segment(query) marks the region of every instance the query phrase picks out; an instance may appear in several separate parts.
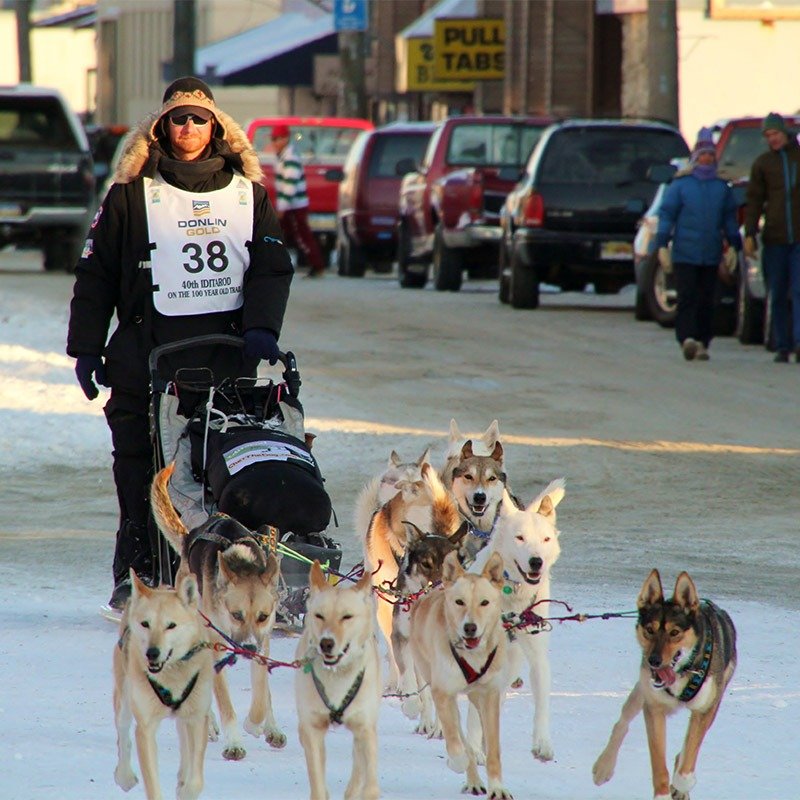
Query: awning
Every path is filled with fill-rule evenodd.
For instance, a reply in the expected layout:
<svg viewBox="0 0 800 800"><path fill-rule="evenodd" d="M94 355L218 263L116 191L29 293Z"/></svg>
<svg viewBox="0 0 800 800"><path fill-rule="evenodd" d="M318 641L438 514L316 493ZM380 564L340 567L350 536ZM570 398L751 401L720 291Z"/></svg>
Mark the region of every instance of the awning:
<svg viewBox="0 0 800 800"><path fill-rule="evenodd" d="M430 38L434 36L434 20L438 18L471 18L477 16L477 0L441 0L400 32L397 36L404 39L413 38Z"/></svg>
<svg viewBox="0 0 800 800"><path fill-rule="evenodd" d="M331 13L314 19L298 13L287 13L269 22L232 37L198 48L195 57L196 74L212 85L233 86L275 85L290 86L312 86L314 81L314 56L338 53L338 38Z"/></svg>

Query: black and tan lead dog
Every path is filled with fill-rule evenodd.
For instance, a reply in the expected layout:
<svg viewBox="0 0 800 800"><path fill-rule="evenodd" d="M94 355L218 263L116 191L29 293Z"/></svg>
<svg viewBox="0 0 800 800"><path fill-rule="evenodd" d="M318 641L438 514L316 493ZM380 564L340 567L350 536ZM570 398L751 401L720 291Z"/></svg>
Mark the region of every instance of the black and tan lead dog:
<svg viewBox="0 0 800 800"><path fill-rule="evenodd" d="M694 583L685 571L678 576L672 598L665 600L658 570L653 569L643 585L637 601L639 614L636 630L637 638L642 649L641 677L624 704L619 721L614 725L608 744L593 766L594 781L598 786L612 778L618 753L631 721L641 710L644 714L650 752L655 800L689 800L689 792L696 783L695 770L700 747L717 714L724 692L734 673L737 661L735 628L728 614L710 601L699 599ZM684 745L677 757L671 781L666 761L666 716L680 707L686 707L691 713Z"/></svg>

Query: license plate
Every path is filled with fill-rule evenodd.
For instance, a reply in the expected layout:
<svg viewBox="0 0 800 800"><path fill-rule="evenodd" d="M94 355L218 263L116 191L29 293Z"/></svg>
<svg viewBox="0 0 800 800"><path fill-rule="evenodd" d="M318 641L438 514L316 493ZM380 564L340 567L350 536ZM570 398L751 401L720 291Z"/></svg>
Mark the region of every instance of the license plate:
<svg viewBox="0 0 800 800"><path fill-rule="evenodd" d="M310 228L317 231L330 231L332 232L336 230L336 218L334 214L313 214L313 213L308 216Z"/></svg>
<svg viewBox="0 0 800 800"><path fill-rule="evenodd" d="M0 203L0 218L15 218L21 216L22 212L21 206L13 203Z"/></svg>
<svg viewBox="0 0 800 800"><path fill-rule="evenodd" d="M633 247L631 243L618 241L602 242L600 248L600 258L604 260L633 260Z"/></svg>

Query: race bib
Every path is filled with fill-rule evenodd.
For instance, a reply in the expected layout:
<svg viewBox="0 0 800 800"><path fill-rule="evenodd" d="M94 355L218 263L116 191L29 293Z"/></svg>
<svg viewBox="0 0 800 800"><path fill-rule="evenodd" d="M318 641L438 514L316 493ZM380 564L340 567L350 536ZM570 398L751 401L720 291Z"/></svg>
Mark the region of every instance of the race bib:
<svg viewBox="0 0 800 800"><path fill-rule="evenodd" d="M237 173L228 186L219 190L203 193L188 192L170 185L160 176L144 179L145 203L150 242L154 305L157 311L168 316L180 316L230 311L240 308L243 303L242 290L244 275L249 265L249 253L246 246L252 235L253 217L253 184Z"/></svg>

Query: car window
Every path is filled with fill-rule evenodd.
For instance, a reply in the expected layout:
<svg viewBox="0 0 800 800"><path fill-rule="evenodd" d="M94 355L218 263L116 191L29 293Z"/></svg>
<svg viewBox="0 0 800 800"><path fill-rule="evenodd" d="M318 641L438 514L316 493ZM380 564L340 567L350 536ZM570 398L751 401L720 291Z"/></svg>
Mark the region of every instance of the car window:
<svg viewBox="0 0 800 800"><path fill-rule="evenodd" d="M542 157L539 181L545 183L611 184L621 186L647 181L648 168L656 164L667 164L671 159L687 155L688 151L687 145L679 135L668 131L649 129L609 128L601 129L571 128L557 132L552 136Z"/></svg>
<svg viewBox="0 0 800 800"><path fill-rule="evenodd" d="M397 163L404 159L411 159L415 164L419 164L424 154L430 137L430 133L413 133L415 134L378 135L371 156L368 172L368 177L377 177L394 178L398 177L396 170Z"/></svg>
<svg viewBox="0 0 800 800"><path fill-rule="evenodd" d="M446 156L447 163L451 165L504 166L522 166L541 135L543 128L537 125L490 124L461 125L453 129Z"/></svg>
<svg viewBox="0 0 800 800"><path fill-rule="evenodd" d="M756 157L768 148L759 125L750 127L736 127L732 128L721 156L719 171L725 178L732 180L749 176L751 166Z"/></svg>
<svg viewBox="0 0 800 800"><path fill-rule="evenodd" d="M328 164L343 164L354 141L363 130L362 128L343 127L324 127L316 125L290 125L291 141L295 151L304 163L321 162ZM253 132L253 146L258 151L271 150L271 126L261 126Z"/></svg>
<svg viewBox="0 0 800 800"><path fill-rule="evenodd" d="M81 147L63 112L61 105L56 99L47 97L6 97L0 99L0 143L8 145L23 145L27 147L38 148L59 149L70 152L81 152Z"/></svg>

